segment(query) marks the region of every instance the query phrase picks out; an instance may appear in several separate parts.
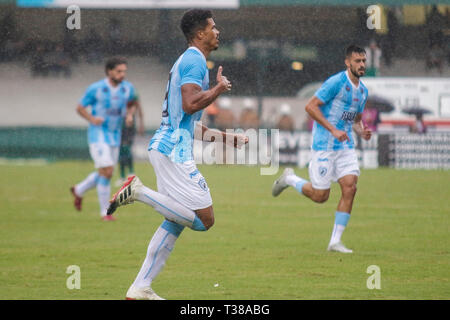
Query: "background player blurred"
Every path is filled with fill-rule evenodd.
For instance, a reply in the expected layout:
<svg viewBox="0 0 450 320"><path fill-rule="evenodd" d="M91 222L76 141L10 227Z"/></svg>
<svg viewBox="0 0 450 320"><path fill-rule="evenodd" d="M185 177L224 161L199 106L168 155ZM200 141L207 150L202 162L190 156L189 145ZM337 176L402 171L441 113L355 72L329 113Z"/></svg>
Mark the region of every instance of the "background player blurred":
<svg viewBox="0 0 450 320"><path fill-rule="evenodd" d="M79 115L89 122L88 135L89 151L97 170L88 175L85 179L71 188L74 199L74 205L77 210L82 210L82 196L89 190L96 187L100 206L100 214L103 220L115 220L105 214L109 205L110 191L110 180L118 160L121 132L124 119L131 126L135 110L134 103L135 96L133 84L125 80L127 68L127 62L124 58L114 57L106 61L105 70L107 77L89 86L76 109ZM91 106L91 113L86 109Z"/></svg>
<svg viewBox="0 0 450 320"><path fill-rule="evenodd" d="M360 173L358 160L352 135L352 129L365 140L369 140L371 136L371 130L360 121L368 95L368 91L359 78L364 75L366 59L365 49L352 45L347 48L345 62L347 69L329 78L324 83L310 100L305 108L308 114L314 119L312 151L312 158L309 165L310 182L295 175L293 169L287 167L282 175L274 183L272 189L272 195L277 196L289 186L293 186L297 191L315 202L322 203L328 200L332 180L340 184L342 194L335 215L335 221L329 245L327 250L348 253L353 253L350 249L346 248L341 241L341 237L350 217L353 202L356 192L356 184Z"/></svg>
<svg viewBox="0 0 450 320"><path fill-rule="evenodd" d="M211 11L196 9L184 13L181 22L181 28L188 42L189 47L177 60L170 71L166 94L162 109L162 123L149 143L149 158L156 173L158 193L144 186L136 176L130 178L113 197L107 214L112 214L118 206L129 204L137 200L151 206L166 218L154 234L150 242L145 260L138 275L126 294L127 299L144 299L153 300L162 299L151 288L152 282L162 269L173 248L176 241L185 227L198 231L207 231L214 223L214 215L211 195L205 179L197 168L193 158L193 149L194 130L201 130L201 138L206 141L228 141L238 147L249 141L246 136L238 134L229 134L216 130L212 130L203 125L196 128L196 122L200 120L204 109L208 106L221 94L231 89L231 84L226 77L222 76L222 66L219 67L216 78L217 84L209 90L209 74L205 60L211 52L219 47L219 31L216 27Z"/></svg>
<svg viewBox="0 0 450 320"><path fill-rule="evenodd" d="M137 130L139 135L143 135L144 131L145 131L143 117L143 112L137 92L135 90L135 96L133 100L135 108L136 108L132 123L130 126L128 123L124 122L122 129L121 143L119 153L119 158L120 178L115 182L115 186L118 187L125 183L127 175L128 176L134 175L134 161L132 152L132 148L136 132L136 119L138 122Z"/></svg>

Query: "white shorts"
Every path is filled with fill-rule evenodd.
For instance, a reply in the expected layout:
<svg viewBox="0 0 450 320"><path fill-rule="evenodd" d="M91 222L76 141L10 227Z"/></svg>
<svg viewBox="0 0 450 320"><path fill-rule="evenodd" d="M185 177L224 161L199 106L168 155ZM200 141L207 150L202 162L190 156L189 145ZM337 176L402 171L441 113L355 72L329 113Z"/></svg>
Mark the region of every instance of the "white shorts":
<svg viewBox="0 0 450 320"><path fill-rule="evenodd" d="M102 168L114 166L117 164L119 155L119 147L115 147L104 143L94 143L89 145L89 151L92 158L94 162L95 168Z"/></svg>
<svg viewBox="0 0 450 320"><path fill-rule="evenodd" d="M195 164L194 160L181 163L172 162L169 158L158 151L154 150L149 150L149 158L156 175L158 192L169 196L191 210L203 209L212 206L212 199L205 179L197 168Z"/></svg>
<svg viewBox="0 0 450 320"><path fill-rule="evenodd" d="M347 175L354 175L359 176L360 174L359 165L357 155L354 149L343 149L345 150L331 151L318 151L312 150L311 154L312 158L309 164L309 175L313 188L323 190L330 189L332 183Z"/></svg>

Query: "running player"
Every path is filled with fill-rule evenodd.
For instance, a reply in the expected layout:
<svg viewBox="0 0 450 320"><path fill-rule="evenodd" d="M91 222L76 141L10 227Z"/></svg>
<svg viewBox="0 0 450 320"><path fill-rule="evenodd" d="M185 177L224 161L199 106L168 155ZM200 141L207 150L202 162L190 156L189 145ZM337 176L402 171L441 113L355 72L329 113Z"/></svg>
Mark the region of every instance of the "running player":
<svg viewBox="0 0 450 320"><path fill-rule="evenodd" d="M118 160L122 124L125 118L128 125L132 124L135 109L134 102L134 86L129 82L124 80L127 69L127 62L124 58L114 57L106 61L105 70L107 77L89 86L76 109L79 115L89 122L88 135L89 151L97 170L88 175L84 180L70 188L74 199L74 205L77 210L82 210L82 198L85 192L93 188L97 189L101 218L106 221L114 219L106 214L110 197L110 180ZM91 113L86 109L91 106Z"/></svg>
<svg viewBox="0 0 450 320"><path fill-rule="evenodd" d="M331 182L337 181L340 185L342 194L335 215L335 221L329 245L328 250L352 254L352 250L345 247L341 240L342 234L349 220L356 191L357 180L360 172L352 134L352 129L365 140L369 140L371 136L371 130L361 122L362 113L368 96L368 91L360 80L365 72L366 57L365 50L352 44L346 51L345 62L347 69L329 78L308 102L305 108L307 112L314 120L312 150L312 158L309 165L309 172L310 182L295 175L292 168L286 168L282 175L274 182L272 189L272 195L276 197L285 189L290 186L294 187L298 192L318 203L322 203L328 200Z"/></svg>
<svg viewBox="0 0 450 320"><path fill-rule="evenodd" d="M151 288L152 282L162 269L173 248L178 237L185 227L198 231L207 231L214 223L214 215L211 196L207 183L195 164L193 157L193 141L196 122L200 120L204 108L210 105L220 94L231 90L231 83L222 73L222 66L219 67L216 78L217 84L209 90L209 75L206 63L208 55L219 47L219 31L215 25L211 11L207 10L193 9L184 14L181 21L181 28L188 42L189 47L177 60L170 71L166 94L162 109L162 122L149 144L149 158L156 175L158 192L152 190L143 185L136 176L130 178L113 197L107 214L112 214L118 206L129 204L137 200L151 206L165 218L163 222L151 239L145 260L134 282L130 287L126 295L126 299L144 299L153 300L162 299ZM200 126L203 141L213 130L217 137L233 143L236 148L248 142L248 138L240 134L229 134Z"/></svg>

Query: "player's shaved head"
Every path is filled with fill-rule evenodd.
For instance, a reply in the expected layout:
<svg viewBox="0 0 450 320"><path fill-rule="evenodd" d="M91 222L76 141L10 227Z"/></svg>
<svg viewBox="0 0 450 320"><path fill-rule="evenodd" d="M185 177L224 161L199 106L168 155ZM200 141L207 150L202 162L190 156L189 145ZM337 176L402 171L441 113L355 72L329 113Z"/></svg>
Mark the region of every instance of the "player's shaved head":
<svg viewBox="0 0 450 320"><path fill-rule="evenodd" d="M213 14L210 10L196 9L192 9L186 12L185 12L181 20L180 26L184 35L189 43L195 38L195 33L199 30L203 30L208 24L208 19L213 18Z"/></svg>

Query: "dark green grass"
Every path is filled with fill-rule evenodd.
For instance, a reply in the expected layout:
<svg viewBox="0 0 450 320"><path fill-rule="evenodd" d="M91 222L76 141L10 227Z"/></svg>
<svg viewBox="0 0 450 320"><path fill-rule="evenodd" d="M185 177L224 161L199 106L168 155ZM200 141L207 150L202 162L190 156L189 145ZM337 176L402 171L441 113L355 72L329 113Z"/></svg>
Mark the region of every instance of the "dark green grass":
<svg viewBox="0 0 450 320"><path fill-rule="evenodd" d="M210 187L214 203L216 224L209 232L197 232L185 229L163 271L153 284L154 291L169 299L450 299L449 271L450 267L450 171L362 170L353 212L343 239L347 246L354 250L354 254L346 255L326 251L334 219L334 213L339 197L339 187L334 185L328 202L319 206L289 188L277 198L271 197L271 185L276 176L261 176L258 167L232 166L199 166ZM149 240L163 219L151 208L139 202L117 210L115 222L102 222L99 217L96 191L92 190L85 197L81 214L73 209L69 187L93 170L92 162L61 162L43 166L1 165L0 246L0 299L122 299L137 273L145 256ZM381 268L381 290L370 290L366 287L367 269L372 264ZM68 290L66 269L70 264L81 267L81 289ZM152 167L148 163L136 164L136 170L143 182L153 189L156 184ZM296 169L297 174L307 177L307 171Z"/></svg>

